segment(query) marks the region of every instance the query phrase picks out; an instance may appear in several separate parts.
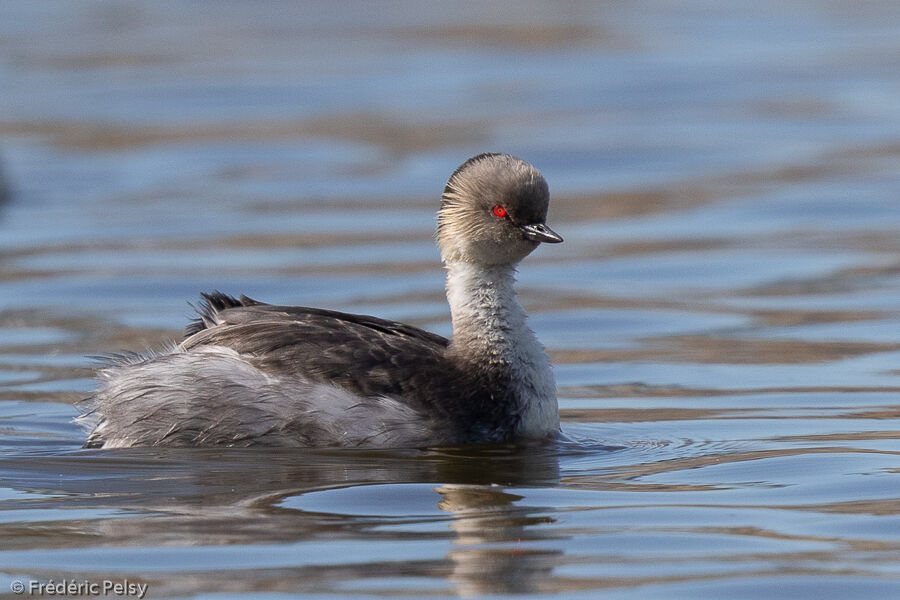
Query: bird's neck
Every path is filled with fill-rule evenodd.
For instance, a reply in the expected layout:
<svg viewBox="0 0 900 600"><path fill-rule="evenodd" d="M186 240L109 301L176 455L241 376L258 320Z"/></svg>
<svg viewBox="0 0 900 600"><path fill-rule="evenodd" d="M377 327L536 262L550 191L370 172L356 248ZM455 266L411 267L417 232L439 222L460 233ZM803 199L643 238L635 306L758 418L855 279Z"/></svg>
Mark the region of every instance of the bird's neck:
<svg viewBox="0 0 900 600"><path fill-rule="evenodd" d="M471 364L479 369L501 375L507 380L519 402L521 414L520 434L543 435L558 429L558 415L555 384L549 359L534 334L527 325L525 312L518 301L515 289L514 265L486 266L462 262L447 263L447 295L450 306L453 326L450 350L458 360Z"/></svg>
<svg viewBox="0 0 900 600"><path fill-rule="evenodd" d="M447 295L451 312L453 328L452 344L456 350L481 360L509 362L511 345L524 343L538 343L526 324L526 315L518 300L514 287L515 282L514 267L510 265L485 266L464 262L447 263Z"/></svg>

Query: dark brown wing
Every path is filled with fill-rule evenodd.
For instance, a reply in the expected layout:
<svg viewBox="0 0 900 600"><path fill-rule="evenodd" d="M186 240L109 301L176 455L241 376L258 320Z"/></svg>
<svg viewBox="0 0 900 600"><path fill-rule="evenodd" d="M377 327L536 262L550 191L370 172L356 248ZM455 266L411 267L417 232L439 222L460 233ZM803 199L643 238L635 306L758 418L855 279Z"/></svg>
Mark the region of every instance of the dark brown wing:
<svg viewBox="0 0 900 600"><path fill-rule="evenodd" d="M287 307L264 304L245 297L238 299L217 292L205 295L199 311L201 317L186 330L187 337L182 345L187 349L210 345L229 347L266 372L288 375L299 375L311 381L331 382L364 396L418 397L416 403L431 404L428 391L436 386L454 386L453 364L445 358L446 338L405 324L372 317L304 307Z"/></svg>

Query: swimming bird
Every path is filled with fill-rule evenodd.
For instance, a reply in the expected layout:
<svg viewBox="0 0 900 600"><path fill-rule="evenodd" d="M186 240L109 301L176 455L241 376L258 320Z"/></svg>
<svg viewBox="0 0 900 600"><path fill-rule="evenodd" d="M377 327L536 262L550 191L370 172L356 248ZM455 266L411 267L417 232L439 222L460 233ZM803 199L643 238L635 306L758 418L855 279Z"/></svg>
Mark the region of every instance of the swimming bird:
<svg viewBox="0 0 900 600"><path fill-rule="evenodd" d="M399 322L315 308L270 305L242 296L237 298L218 292L204 294L196 320L185 329L185 340L161 352L119 355L98 372L99 385L82 420L91 429L85 448L164 446L426 447L550 437L559 429L556 387L549 358L528 325L514 288L515 266L541 243L563 242L546 224L550 192L544 177L531 164L506 154L484 153L465 161L451 176L444 189L437 217L436 239L447 274L446 287L453 328L451 339Z"/></svg>

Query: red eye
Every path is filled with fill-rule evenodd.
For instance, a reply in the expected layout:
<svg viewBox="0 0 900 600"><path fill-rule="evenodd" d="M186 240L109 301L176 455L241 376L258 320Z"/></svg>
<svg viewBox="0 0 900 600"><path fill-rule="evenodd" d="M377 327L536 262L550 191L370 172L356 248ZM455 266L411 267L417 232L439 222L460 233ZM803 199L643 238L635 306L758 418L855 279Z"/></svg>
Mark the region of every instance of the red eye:
<svg viewBox="0 0 900 600"><path fill-rule="evenodd" d="M492 210L493 215L499 218L506 218L508 215L507 210L501 205L495 205Z"/></svg>

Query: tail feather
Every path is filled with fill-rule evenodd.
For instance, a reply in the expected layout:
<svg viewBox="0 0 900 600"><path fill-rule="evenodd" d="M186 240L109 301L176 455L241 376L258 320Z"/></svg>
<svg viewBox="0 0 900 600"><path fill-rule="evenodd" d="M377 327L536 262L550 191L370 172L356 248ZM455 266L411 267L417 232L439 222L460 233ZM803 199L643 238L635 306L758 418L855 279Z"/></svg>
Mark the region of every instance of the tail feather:
<svg viewBox="0 0 900 600"><path fill-rule="evenodd" d="M202 293L200 303L196 306L192 305L198 315L185 327L185 337L189 337L218 323L218 313L227 309L261 304L259 302L243 295L237 298L216 290L210 293Z"/></svg>

